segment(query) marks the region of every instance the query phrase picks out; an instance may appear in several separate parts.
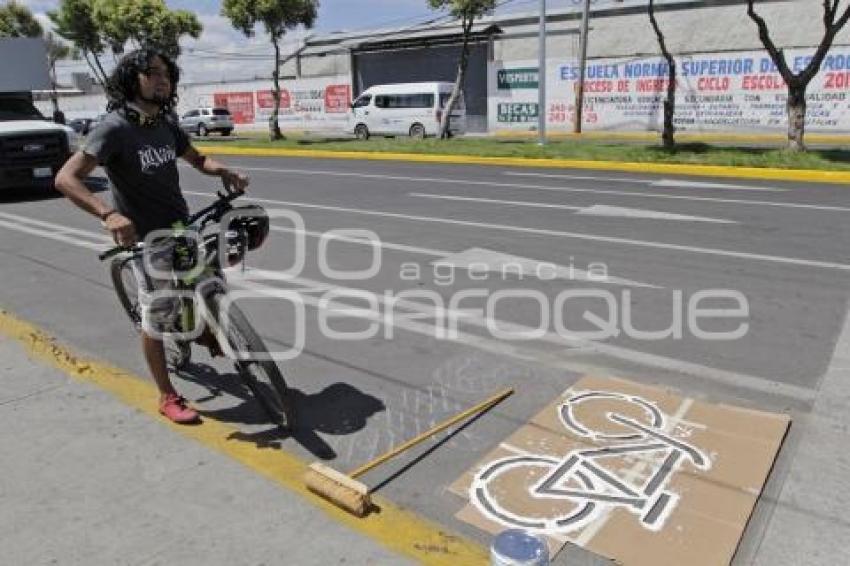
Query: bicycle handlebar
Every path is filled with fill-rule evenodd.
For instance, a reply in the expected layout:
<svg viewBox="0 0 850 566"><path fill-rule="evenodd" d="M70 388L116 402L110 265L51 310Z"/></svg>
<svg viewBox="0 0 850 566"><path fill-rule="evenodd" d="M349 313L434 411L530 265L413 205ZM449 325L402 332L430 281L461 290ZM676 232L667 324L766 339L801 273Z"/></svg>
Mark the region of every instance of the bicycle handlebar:
<svg viewBox="0 0 850 566"><path fill-rule="evenodd" d="M217 221L221 218L219 213L224 207L237 198L244 195L244 191L229 191L225 193L217 190L218 199L210 205L202 209L188 218L185 224L190 225L207 215L214 216ZM119 245L99 254L98 257L101 262L116 255L123 252L132 252L139 251L145 247L143 243L139 242L129 246ZM217 213L213 215L210 213Z"/></svg>

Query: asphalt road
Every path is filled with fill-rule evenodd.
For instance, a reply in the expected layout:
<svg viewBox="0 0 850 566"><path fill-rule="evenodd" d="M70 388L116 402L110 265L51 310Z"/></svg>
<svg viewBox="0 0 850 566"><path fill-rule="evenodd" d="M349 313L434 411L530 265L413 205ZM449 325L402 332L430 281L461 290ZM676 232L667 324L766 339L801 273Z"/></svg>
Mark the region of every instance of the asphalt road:
<svg viewBox="0 0 850 566"><path fill-rule="evenodd" d="M311 159L226 158L252 175L250 199L272 211L274 228L269 243L247 259L247 270L232 273L233 288L245 292L240 302L270 346L282 352L297 348L301 355L280 364L296 393L302 427L290 438L278 438L264 426L257 408L239 397L222 364L198 355L193 370L182 376L181 387L209 417L236 424L257 447L278 446L306 459L325 458L337 469L349 469L506 385L517 387L516 396L453 437L397 477L392 477L408 459L373 472L366 479L388 498L484 543L489 537L453 518L462 502L446 488L483 455L583 374L611 375L670 386L690 396L804 416L811 414L846 316L850 269L850 191L844 186L579 171ZM103 235L97 223L62 200L17 192L0 196L0 304L79 349L142 375L148 375L131 329L120 313L104 267L95 258ZM184 167L183 186L192 209L208 203L216 183ZM762 509L748 529L738 560L748 561L757 555L772 509ZM800 440L792 439L772 481L778 493ZM444 306L459 317L455 336L442 336L453 326L436 315L434 305ZM710 320L700 309L726 309Z"/></svg>

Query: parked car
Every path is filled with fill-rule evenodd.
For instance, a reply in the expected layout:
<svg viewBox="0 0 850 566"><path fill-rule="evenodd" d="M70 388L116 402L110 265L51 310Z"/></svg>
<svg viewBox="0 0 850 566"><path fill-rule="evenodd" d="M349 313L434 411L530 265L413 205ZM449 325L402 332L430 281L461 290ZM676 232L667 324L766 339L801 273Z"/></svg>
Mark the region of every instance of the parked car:
<svg viewBox="0 0 850 566"><path fill-rule="evenodd" d="M206 136L211 132L218 131L224 136L229 136L232 132L234 128L233 120L229 111L225 108L196 108L185 113L180 119L180 126L184 131L195 134L199 136Z"/></svg>
<svg viewBox="0 0 850 566"><path fill-rule="evenodd" d="M103 114L93 118L89 117L83 118L78 118L70 120L67 125L79 134L84 136L89 134L95 128L105 115Z"/></svg>
<svg viewBox="0 0 850 566"><path fill-rule="evenodd" d="M348 133L354 134L358 139L367 139L372 135L408 135L415 138L439 135L440 123L444 109L453 89L453 83L429 82L376 85L367 89L353 102L349 119ZM464 134L466 128L466 113L462 92L450 116L449 131L452 135Z"/></svg>

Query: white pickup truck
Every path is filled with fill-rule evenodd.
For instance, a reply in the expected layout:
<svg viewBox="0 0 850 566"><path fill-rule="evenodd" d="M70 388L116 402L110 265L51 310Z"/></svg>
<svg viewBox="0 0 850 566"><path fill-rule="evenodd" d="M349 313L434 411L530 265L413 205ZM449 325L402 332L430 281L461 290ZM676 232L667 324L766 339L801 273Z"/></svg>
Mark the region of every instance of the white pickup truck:
<svg viewBox="0 0 850 566"><path fill-rule="evenodd" d="M0 93L0 190L13 187L26 187L33 186L45 188L52 187L54 176L72 153L77 150L80 138L72 128L48 121L33 105L30 93Z"/></svg>
<svg viewBox="0 0 850 566"><path fill-rule="evenodd" d="M49 121L34 107L32 92L51 88L44 41L39 38L0 38L0 190L11 187L52 186L55 174L77 147L79 138L72 129Z"/></svg>

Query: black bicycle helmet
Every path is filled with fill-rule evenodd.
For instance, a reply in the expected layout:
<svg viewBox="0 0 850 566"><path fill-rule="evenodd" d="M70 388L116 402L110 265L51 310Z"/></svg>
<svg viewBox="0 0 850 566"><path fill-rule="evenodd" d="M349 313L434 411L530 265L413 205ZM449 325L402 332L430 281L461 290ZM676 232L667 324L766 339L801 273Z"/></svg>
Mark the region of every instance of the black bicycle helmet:
<svg viewBox="0 0 850 566"><path fill-rule="evenodd" d="M249 206L234 207L230 214L237 214L230 221L228 225L228 230L234 230L245 234L246 243L248 250L254 250L260 247L266 239L269 233L270 221L265 209L258 205L247 205Z"/></svg>

